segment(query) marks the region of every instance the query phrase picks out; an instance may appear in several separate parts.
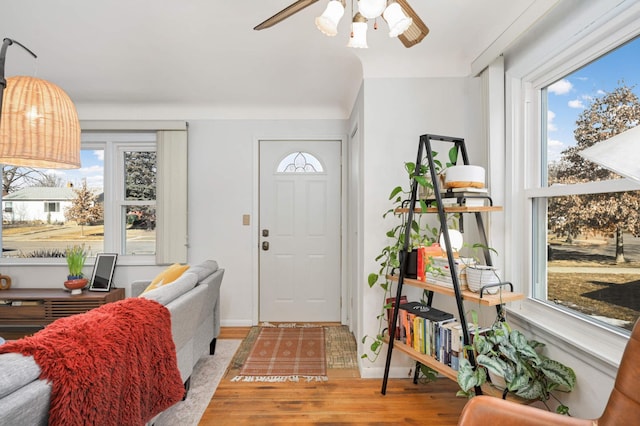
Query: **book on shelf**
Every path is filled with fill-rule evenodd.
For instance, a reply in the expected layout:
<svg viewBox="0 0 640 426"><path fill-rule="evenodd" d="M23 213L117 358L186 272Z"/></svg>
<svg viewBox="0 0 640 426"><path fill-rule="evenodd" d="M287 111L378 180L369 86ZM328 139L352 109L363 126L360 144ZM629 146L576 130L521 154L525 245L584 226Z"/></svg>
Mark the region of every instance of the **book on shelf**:
<svg viewBox="0 0 640 426"><path fill-rule="evenodd" d="M481 194L485 194L489 193L487 188L465 187L461 187L459 188L452 188L447 190L447 193L451 192L452 193L466 193Z"/></svg>
<svg viewBox="0 0 640 426"><path fill-rule="evenodd" d="M463 188L451 188L444 194L444 198L442 199L443 205L448 206L459 205L469 207L478 207L485 206L488 199L488 188L481 188L465 187Z"/></svg>
<svg viewBox="0 0 640 426"><path fill-rule="evenodd" d="M388 325L388 331L389 337L391 334L391 325L393 318L393 311L396 305L395 301L396 299L395 297L391 297L386 299L386 303L387 309L386 309ZM401 330L399 326L399 320L396 326L396 330L395 339L400 341L401 335ZM401 296L400 300L400 304L409 302L406 296Z"/></svg>
<svg viewBox="0 0 640 426"><path fill-rule="evenodd" d="M451 338L448 324L458 322L451 313L445 312L418 302L410 302L399 306L399 313L401 320L403 343L412 348L417 352L428 355L445 364L449 365L451 356L450 355Z"/></svg>

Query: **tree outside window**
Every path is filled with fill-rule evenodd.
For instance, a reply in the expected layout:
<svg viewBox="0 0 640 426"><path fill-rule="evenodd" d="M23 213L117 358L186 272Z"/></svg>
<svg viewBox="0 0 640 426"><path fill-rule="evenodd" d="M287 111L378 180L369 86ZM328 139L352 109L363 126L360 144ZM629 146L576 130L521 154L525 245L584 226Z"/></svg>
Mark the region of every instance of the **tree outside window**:
<svg viewBox="0 0 640 426"><path fill-rule="evenodd" d="M546 223L547 234L546 277L537 277L534 296L611 325L629 329L640 315L640 191L616 191L613 183L623 178L579 156L582 150L640 124L640 103L636 83L640 82L635 67L628 67L625 62L640 53L640 40L635 40L625 46L544 88L542 92L546 99L546 143L548 161L545 180L542 184L556 195L536 199L536 203L546 203L546 217L539 217L538 221ZM538 255L543 257L542 250L537 250ZM596 188L594 182L603 183Z"/></svg>

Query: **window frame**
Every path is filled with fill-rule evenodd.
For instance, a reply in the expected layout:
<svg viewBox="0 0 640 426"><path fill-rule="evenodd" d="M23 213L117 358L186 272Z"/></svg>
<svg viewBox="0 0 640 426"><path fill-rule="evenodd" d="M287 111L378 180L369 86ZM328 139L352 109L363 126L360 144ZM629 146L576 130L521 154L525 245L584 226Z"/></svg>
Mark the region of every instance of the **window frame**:
<svg viewBox="0 0 640 426"><path fill-rule="evenodd" d="M60 202L58 201L45 201L44 204L44 212L47 213L56 213L60 212ZM51 209L51 206L53 206L53 209Z"/></svg>
<svg viewBox="0 0 640 426"><path fill-rule="evenodd" d="M615 7L602 4L586 4L578 10L559 10L557 15L544 21L538 29L529 34L545 34L545 37L523 39L516 43L505 53L506 129L506 147L505 210L510 217L505 225L505 259L507 276L519 284L519 290L526 294L526 299L507 308L515 322L576 348L575 356L616 367L628 338L628 332L590 322L569 311L532 297L536 276L546 276L546 262L534 262L534 246L540 253L542 243L546 248L546 223L536 222L536 214L546 219L546 203L533 202L542 197L580 193L605 192L640 189L637 184L625 179L582 184L570 187L545 187L542 180L546 173L546 142L542 148L545 132L543 125L545 118L542 89L561 78L637 36L640 32L640 5L624 2ZM545 229L543 241L540 229Z"/></svg>
<svg viewBox="0 0 640 426"><path fill-rule="evenodd" d="M129 205L131 201L125 199L125 175L124 152L137 150L152 151L156 152L157 148L156 132L138 132L134 133L126 132L109 133L103 132L82 132L82 149L105 149L104 176L104 200L105 204L104 217L105 230L104 251L118 253L118 264L155 264L155 255L128 255L124 253L126 239L125 220L122 214L122 209L125 205ZM155 205L156 201L144 201L145 205L151 204Z"/></svg>
<svg viewBox="0 0 640 426"><path fill-rule="evenodd" d="M130 131L122 132L83 131L81 135L81 150L104 150L104 187L103 185L105 207L104 212L104 224L105 228L104 245L104 252L119 252L118 265L156 265L156 255L127 255L123 254L125 232L124 228L124 220L120 213L124 199L124 157L123 152L139 149L157 151L157 135L155 131L134 132ZM64 259L54 258L4 258L0 259L0 265L52 265L65 264ZM145 205L153 204L149 201L144 201Z"/></svg>

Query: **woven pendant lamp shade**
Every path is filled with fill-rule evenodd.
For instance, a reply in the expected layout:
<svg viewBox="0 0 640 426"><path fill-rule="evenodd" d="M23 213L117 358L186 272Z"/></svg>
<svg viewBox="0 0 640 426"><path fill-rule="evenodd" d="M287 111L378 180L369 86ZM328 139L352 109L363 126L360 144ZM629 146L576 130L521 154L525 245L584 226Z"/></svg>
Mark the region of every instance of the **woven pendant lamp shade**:
<svg viewBox="0 0 640 426"><path fill-rule="evenodd" d="M4 92L0 122L0 164L41 168L55 168L68 169L80 167L80 126L75 106L65 92L55 84L36 78L24 76L7 77L7 86Z"/></svg>

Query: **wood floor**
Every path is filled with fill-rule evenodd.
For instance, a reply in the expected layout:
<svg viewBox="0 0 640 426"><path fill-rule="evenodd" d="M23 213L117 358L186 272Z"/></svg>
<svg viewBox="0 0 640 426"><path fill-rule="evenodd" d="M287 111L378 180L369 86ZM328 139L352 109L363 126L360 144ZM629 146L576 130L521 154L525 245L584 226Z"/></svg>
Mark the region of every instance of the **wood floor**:
<svg viewBox="0 0 640 426"><path fill-rule="evenodd" d="M200 422L200 426L216 425L331 424L401 424L455 425L466 399L454 396L458 388L456 383L445 378L433 383L415 385L410 378L389 380L386 395L380 393L382 380L351 377L343 372L333 375L330 370L328 382L292 383L257 383L231 382L229 374L222 380ZM219 338L243 339L247 332L248 328L224 328Z"/></svg>

